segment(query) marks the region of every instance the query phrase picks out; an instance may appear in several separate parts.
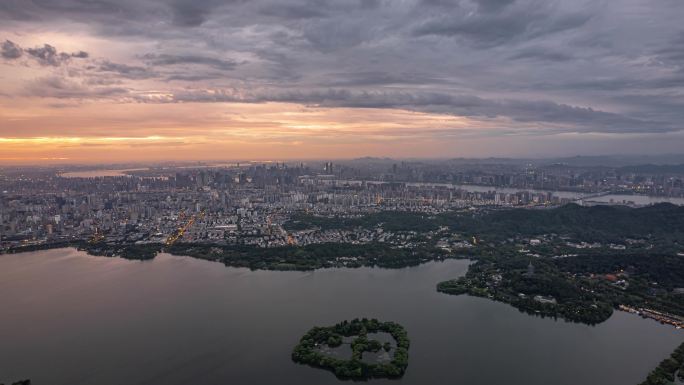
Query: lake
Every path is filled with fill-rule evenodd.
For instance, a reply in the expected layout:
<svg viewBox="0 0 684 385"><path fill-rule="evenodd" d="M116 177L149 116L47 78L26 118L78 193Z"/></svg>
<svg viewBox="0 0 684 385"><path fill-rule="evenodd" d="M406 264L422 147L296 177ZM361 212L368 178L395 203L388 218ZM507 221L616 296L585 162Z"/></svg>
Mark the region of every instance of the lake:
<svg viewBox="0 0 684 385"><path fill-rule="evenodd" d="M31 377L34 385L239 384L342 384L329 372L296 364L290 360L291 349L310 327L363 316L399 322L407 329L411 342L409 368L401 380L371 380L376 384L551 385L636 385L684 340L682 331L618 311L607 322L594 327L528 316L509 306L479 298L443 295L435 291L436 282L464 274L469 263L460 259L395 270L373 268L320 270L313 272L274 272L225 267L218 263L162 254L152 261L143 262L90 256L70 248L0 256L0 384Z"/></svg>

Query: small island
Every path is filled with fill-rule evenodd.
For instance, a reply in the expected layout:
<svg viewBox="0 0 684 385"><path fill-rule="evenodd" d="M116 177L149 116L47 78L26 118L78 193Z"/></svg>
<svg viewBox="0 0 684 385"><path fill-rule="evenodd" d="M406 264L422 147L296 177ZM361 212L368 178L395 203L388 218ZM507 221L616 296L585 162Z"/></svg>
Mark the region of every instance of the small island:
<svg viewBox="0 0 684 385"><path fill-rule="evenodd" d="M333 372L340 379L364 380L374 378L397 378L403 375L408 365L408 350L410 343L405 329L399 324L392 322L381 322L376 319L368 319L364 318L345 321L329 327L315 327L311 329L302 337L292 353L292 358L295 362L329 370ZM351 357L347 359L342 359L326 353L325 349L337 348L344 344L349 344L351 348ZM382 351L387 354L390 360L374 362L369 362L363 358L364 353L377 353ZM393 342L387 341L383 343L373 338L369 333L387 333L393 338Z"/></svg>

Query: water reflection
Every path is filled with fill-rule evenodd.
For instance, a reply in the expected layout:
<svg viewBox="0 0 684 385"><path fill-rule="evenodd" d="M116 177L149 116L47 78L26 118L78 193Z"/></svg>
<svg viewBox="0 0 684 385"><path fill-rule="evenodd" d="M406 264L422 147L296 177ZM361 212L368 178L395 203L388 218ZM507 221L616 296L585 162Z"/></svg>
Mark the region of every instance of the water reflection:
<svg viewBox="0 0 684 385"><path fill-rule="evenodd" d="M250 384L311 384L322 385L341 384L332 373L293 363L289 356L298 339L314 325L332 325L344 319L364 317L398 322L405 327L411 340L409 367L402 380L372 380L378 384L440 384L489 385L493 384L554 385L598 384L603 385L637 384L684 340L684 333L626 313L617 313L608 321L595 327L531 317L511 307L480 298L437 294L435 283L464 274L467 261L436 262L405 269L333 269L310 272L274 272L227 268L221 264L164 254L149 263L91 256L69 249L11 255L0 255L0 382L29 377L37 385Z"/></svg>

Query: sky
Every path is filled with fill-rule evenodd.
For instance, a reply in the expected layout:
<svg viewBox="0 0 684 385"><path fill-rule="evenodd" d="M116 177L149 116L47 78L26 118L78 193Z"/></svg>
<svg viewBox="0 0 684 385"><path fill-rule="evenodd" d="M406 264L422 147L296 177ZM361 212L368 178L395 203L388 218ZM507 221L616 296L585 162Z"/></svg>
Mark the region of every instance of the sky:
<svg viewBox="0 0 684 385"><path fill-rule="evenodd" d="M445 158L452 157L542 157L582 155L683 153L684 141L684 0L29 0L1 0L0 5L0 163L79 163L148 161L334 159L368 156Z"/></svg>

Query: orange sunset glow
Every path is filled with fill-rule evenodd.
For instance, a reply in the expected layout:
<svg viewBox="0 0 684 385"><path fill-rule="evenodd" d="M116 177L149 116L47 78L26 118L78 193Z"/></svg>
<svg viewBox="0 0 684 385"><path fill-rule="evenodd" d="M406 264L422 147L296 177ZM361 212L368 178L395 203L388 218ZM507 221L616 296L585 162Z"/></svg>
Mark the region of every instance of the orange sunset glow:
<svg viewBox="0 0 684 385"><path fill-rule="evenodd" d="M680 100L676 86L677 63L665 44L679 44L665 29L642 24L639 36L645 48L658 40L664 47L629 54L633 59L617 60L620 54L595 46L576 54L550 49L551 45L570 45L596 35L598 16L568 2L540 7L530 18L528 29L512 29L507 37L488 32L490 10L465 0L452 20L441 17L440 7L390 3L298 13L287 5L274 14L255 4L208 4L191 18L163 0L116 4L118 14L105 12L105 5L81 9L70 2L47 5L32 1L0 8L0 163L90 162L144 160L290 159L372 156L438 157L537 156L585 154L615 150L615 143L625 152L676 151L683 143ZM642 15L626 12L615 15L623 26L657 14L663 24L674 17L651 8ZM520 22L517 6L496 9L502 19ZM543 18L560 19L568 17L568 24L558 31L542 24ZM465 22L482 23L480 34L457 32ZM365 18L384 21L375 28L353 21ZM671 102L657 106L647 101L668 94ZM615 43L624 39L618 28L606 33ZM625 80L637 76L647 79L638 85Z"/></svg>

